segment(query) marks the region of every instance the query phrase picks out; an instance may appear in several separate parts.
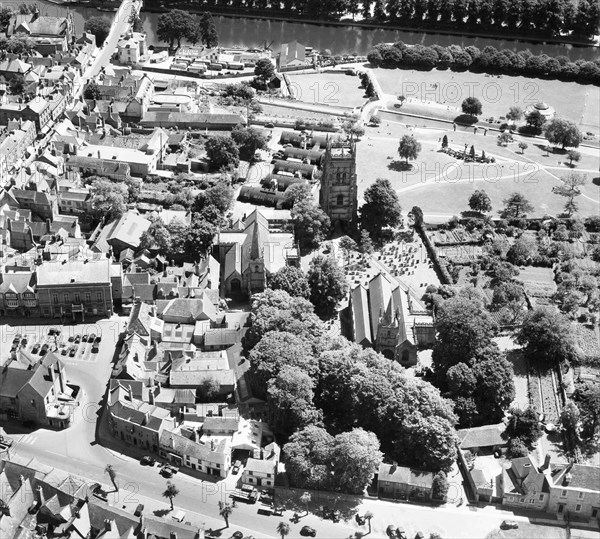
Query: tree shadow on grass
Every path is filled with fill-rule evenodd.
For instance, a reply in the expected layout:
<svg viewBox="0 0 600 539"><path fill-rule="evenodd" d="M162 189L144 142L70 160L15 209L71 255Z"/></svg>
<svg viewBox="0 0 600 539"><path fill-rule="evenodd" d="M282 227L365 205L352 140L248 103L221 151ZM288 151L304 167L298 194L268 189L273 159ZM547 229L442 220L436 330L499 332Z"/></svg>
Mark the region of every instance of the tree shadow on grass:
<svg viewBox="0 0 600 539"><path fill-rule="evenodd" d="M592 179L591 182L593 185L600 186L600 177L596 177Z"/></svg>
<svg viewBox="0 0 600 539"><path fill-rule="evenodd" d="M395 160L389 163L387 168L392 171L401 172L408 171L412 169L412 164L408 163L405 162L405 161Z"/></svg>
<svg viewBox="0 0 600 539"><path fill-rule="evenodd" d="M153 514L158 517L165 517L170 511L170 509L161 509L153 511Z"/></svg>

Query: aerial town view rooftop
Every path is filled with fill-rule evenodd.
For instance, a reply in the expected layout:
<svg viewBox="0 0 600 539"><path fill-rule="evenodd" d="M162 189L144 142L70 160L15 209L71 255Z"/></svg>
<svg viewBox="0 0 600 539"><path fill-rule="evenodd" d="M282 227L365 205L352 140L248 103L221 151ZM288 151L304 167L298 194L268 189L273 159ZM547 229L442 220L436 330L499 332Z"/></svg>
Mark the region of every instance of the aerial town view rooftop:
<svg viewBox="0 0 600 539"><path fill-rule="evenodd" d="M594 0L371 0L335 2L251 0L0 0L0 539L362 539L590 539L600 537L600 9Z"/></svg>

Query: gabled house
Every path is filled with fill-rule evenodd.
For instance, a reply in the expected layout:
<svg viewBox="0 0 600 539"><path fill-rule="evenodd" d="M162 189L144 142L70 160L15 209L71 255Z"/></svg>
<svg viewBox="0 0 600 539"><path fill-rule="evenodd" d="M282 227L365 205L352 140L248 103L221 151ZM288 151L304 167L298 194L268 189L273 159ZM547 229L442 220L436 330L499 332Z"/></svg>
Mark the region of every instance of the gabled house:
<svg viewBox="0 0 600 539"><path fill-rule="evenodd" d="M39 315L39 310L36 289L36 273L29 271L0 274L0 315L14 316L31 315Z"/></svg>
<svg viewBox="0 0 600 539"><path fill-rule="evenodd" d="M560 517L566 519L590 521L597 527L600 514L600 467L591 465L572 463L553 470L549 483L550 490L547 511Z"/></svg>
<svg viewBox="0 0 600 539"><path fill-rule="evenodd" d="M503 491L502 502L505 506L544 510L548 504L550 489L548 478L550 474L550 461L549 454L541 468L532 454L525 457L512 459L510 468L503 470L502 479Z"/></svg>
<svg viewBox="0 0 600 539"><path fill-rule="evenodd" d="M432 496L433 473L429 472L414 470L410 468L389 464L382 463L379 467L378 476L378 493L381 498L403 499L430 500Z"/></svg>

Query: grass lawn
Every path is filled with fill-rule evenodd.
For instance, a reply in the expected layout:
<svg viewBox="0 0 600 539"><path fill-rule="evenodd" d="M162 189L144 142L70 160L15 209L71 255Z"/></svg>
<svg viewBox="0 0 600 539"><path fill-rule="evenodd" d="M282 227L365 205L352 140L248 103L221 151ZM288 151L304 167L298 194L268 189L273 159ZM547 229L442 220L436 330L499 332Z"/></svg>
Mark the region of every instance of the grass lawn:
<svg viewBox="0 0 600 539"><path fill-rule="evenodd" d="M559 177L573 170L560 163L565 157L551 153L546 157L545 150L531 141L523 156L514 142L507 147L498 147L495 135L473 135L472 131L459 129L455 132L451 128L407 128L399 116L397 121L389 119L389 114L378 128L368 128L365 136L357 146L357 165L359 200L361 200L365 189L376 179L380 177L389 179L399 195L402 207L407 211L414 205L420 206L430 219L444 220L467 209L468 198L475 189L484 189L490 196L495 213L502 208L504 199L513 191L521 192L531 201L535 208L532 216L540 216L548 213L555 215L561 213L566 199L551 192L552 188L561 184ZM478 164L466 164L439 151L440 141L444 134L448 136L450 147L460 149L473 144L478 154L484 149L487 156L496 158L496 163L486 165ZM405 166L397 155L398 140L405 134L414 135L422 146L419 158L411 163L410 170L404 170ZM591 182L582 189L583 193L578 199L581 216L596 215L598 210L599 187ZM575 170L597 170L598 158L591 154L582 152L582 160ZM597 174L587 173L590 179Z"/></svg>
<svg viewBox="0 0 600 539"><path fill-rule="evenodd" d="M296 74L288 73L289 77L298 100L307 103L319 103L333 106L348 107L352 108L360 106L367 100L364 89L360 88L360 79L356 76L351 76L340 73L300 73Z"/></svg>
<svg viewBox="0 0 600 539"><path fill-rule="evenodd" d="M424 71L377 68L373 70L384 92L393 95L403 95L427 101L437 101L448 106L460 106L461 102L472 94L483 103L483 117L493 116L497 118L505 115L511 106L519 106L525 109L528 105L543 101L555 108L557 116L576 122L583 131L590 131L598 135L600 123L600 88L596 86L554 80L532 79L521 77L503 76L499 77L470 72L432 71Z"/></svg>

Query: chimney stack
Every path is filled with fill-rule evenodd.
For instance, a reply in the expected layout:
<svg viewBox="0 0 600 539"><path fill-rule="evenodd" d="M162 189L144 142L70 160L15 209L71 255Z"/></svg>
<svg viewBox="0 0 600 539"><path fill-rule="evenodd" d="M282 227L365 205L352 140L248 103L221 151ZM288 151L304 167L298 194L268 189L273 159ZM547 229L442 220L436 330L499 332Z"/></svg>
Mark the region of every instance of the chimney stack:
<svg viewBox="0 0 600 539"><path fill-rule="evenodd" d="M550 468L551 456L550 454L547 454L544 461L543 465L541 467L541 471L544 471L549 469Z"/></svg>
<svg viewBox="0 0 600 539"><path fill-rule="evenodd" d="M129 399L132 403L133 400L133 397L131 384L129 384L128 387L128 393Z"/></svg>
<svg viewBox="0 0 600 539"><path fill-rule="evenodd" d="M38 502L40 506L43 506L45 502L45 498L43 492L42 486L40 485L39 484L36 490L37 490L38 498Z"/></svg>
<svg viewBox="0 0 600 539"><path fill-rule="evenodd" d="M111 531L112 527L111 521L109 519L105 519L104 522L104 528L106 532Z"/></svg>

